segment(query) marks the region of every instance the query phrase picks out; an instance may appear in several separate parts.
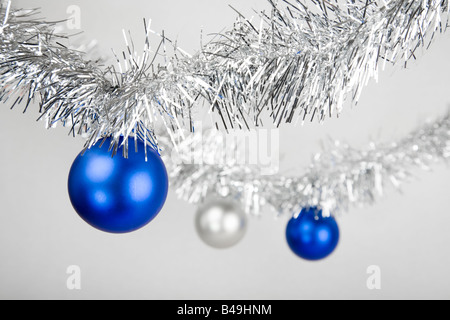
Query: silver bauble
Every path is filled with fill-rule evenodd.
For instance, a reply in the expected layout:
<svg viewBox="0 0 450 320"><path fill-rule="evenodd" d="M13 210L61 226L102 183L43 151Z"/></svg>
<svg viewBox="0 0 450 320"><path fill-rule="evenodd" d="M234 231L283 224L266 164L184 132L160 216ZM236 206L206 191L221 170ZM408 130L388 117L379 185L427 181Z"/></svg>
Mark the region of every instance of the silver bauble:
<svg viewBox="0 0 450 320"><path fill-rule="evenodd" d="M223 249L231 247L239 243L245 235L247 228L247 218L245 213L237 202L228 199L220 198L211 198L201 205L197 212L195 222L198 235L206 244L214 248Z"/></svg>

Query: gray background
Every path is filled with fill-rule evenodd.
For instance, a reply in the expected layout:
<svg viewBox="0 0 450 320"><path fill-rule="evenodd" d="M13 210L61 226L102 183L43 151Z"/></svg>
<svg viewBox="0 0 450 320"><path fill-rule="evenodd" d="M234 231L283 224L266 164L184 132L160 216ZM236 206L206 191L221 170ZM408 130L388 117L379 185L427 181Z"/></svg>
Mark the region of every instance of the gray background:
<svg viewBox="0 0 450 320"><path fill-rule="evenodd" d="M327 260L317 263L303 261L294 256L285 243L284 232L288 217L276 219L269 209L261 218L251 218L247 237L236 248L219 252L206 246L197 238L193 221L196 208L177 199L174 193L170 194L163 212L145 229L129 235L110 235L94 230L83 222L72 209L66 190L67 176L72 162L82 148L83 140L67 137L68 130L61 127L47 132L37 121L36 107L24 116L20 107L11 112L6 104L0 107L0 209L0 299L318 299L383 299L450 298L449 251L450 240L448 207L449 171L445 165L436 165L431 172L417 172L413 182L402 187L402 194L392 190L373 207L355 208L339 218L342 237L338 250ZM346 109L340 120L328 120L324 125L312 124L284 127L281 133L283 168L299 174L309 162L313 153L319 150L319 142L328 136L346 141L357 147L364 147L369 140L390 141L399 138L428 119L446 113L449 101L450 33L439 37L431 49L419 55L420 59L405 69L389 69L382 73L379 84L371 83L364 92L359 107ZM67 18L66 9L72 3L82 8L83 39L98 39L99 51L110 57L111 48L120 51L124 49L122 28L131 30L137 44L143 42L142 17L153 18L153 28L179 40L180 46L193 53L198 48L201 26L207 32L216 32L232 24L235 14L226 4L232 4L247 15L266 6L265 1L210 0L122 1L115 0L79 1L72 0L46 1L16 0L15 5L21 7L42 7L42 15L50 19ZM66 267L77 264L82 269L82 291L69 291L66 287ZM366 286L366 269L371 265L379 265L382 271L382 291L369 291Z"/></svg>

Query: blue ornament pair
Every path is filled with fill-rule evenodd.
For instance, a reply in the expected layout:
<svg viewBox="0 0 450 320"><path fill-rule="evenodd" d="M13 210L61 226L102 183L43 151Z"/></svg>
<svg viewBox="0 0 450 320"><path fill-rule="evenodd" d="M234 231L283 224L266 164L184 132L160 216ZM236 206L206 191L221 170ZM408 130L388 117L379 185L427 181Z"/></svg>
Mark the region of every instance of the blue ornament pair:
<svg viewBox="0 0 450 320"><path fill-rule="evenodd" d="M323 259L329 256L337 247L339 240L339 229L335 219L332 217L324 217L321 210L314 208L304 208L297 218L292 218L289 222L286 229L286 238L289 246L295 254L304 259L314 261Z"/></svg>
<svg viewBox="0 0 450 320"><path fill-rule="evenodd" d="M69 173L68 186L70 199L74 208L81 218L96 229L111 233L126 233L135 231L145 226L156 217L161 210L166 200L169 185L167 172L164 164L159 154L147 146L147 162L145 158L145 147L142 142L138 142L138 149L135 153L134 139L129 142L130 147L127 158L122 157L121 146L116 155L112 158L112 151L108 151L112 140L108 138L100 141L93 147L76 158Z"/></svg>

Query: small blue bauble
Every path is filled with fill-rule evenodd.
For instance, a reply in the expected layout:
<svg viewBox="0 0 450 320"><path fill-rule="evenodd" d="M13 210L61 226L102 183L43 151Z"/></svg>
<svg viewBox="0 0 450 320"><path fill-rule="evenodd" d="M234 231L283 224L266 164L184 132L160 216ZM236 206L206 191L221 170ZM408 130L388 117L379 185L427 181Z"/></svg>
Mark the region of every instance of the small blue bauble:
<svg viewBox="0 0 450 320"><path fill-rule="evenodd" d="M74 162L70 171L68 182L68 188L70 199L74 208L81 218L96 229L111 233L126 233L135 231L145 226L156 217L164 205L168 192L168 175L164 164L160 156L150 147L147 151L147 161L145 161L145 148L143 143L138 142L138 152L135 152L134 139L129 142L128 158L122 157L122 148L118 149L117 155L112 158L112 151L108 151L112 140L108 138L100 147L102 140L93 147L77 157Z"/></svg>
<svg viewBox="0 0 450 320"><path fill-rule="evenodd" d="M323 259L330 255L337 247L339 240L339 229L335 219L332 217L323 217L322 212L315 208L310 208L308 209L303 209L298 218L292 218L287 226L286 233L287 241L291 249L295 254L304 259L314 261Z"/></svg>

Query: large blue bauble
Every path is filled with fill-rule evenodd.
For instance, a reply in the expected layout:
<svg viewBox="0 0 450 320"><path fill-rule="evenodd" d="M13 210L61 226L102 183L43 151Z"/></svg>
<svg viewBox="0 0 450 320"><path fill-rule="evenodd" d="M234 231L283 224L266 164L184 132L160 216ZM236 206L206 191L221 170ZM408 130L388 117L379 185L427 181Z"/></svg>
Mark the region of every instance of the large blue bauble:
<svg viewBox="0 0 450 320"><path fill-rule="evenodd" d="M160 156L153 149L148 148L147 152L148 162L145 161L145 148L143 143L138 142L138 152L135 152L134 139L129 141L128 158L123 158L121 147L113 158L108 150L111 142L109 137L100 148L101 140L93 147L77 157L74 162L70 171L68 182L68 190L73 207L82 219L95 228L110 233L126 233L135 231L145 226L156 217L162 208L166 200L168 192L168 175L164 164Z"/></svg>
<svg viewBox="0 0 450 320"><path fill-rule="evenodd" d="M307 209L303 209L298 218L292 218L287 226L286 233L287 242L292 251L301 258L314 261L323 259L330 255L337 247L339 240L339 229L335 219L332 217L323 217L322 212L315 208L311 208Z"/></svg>

